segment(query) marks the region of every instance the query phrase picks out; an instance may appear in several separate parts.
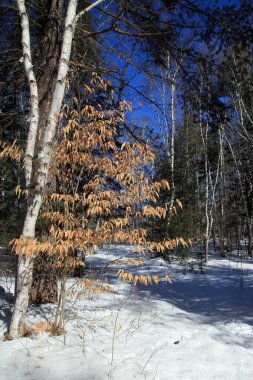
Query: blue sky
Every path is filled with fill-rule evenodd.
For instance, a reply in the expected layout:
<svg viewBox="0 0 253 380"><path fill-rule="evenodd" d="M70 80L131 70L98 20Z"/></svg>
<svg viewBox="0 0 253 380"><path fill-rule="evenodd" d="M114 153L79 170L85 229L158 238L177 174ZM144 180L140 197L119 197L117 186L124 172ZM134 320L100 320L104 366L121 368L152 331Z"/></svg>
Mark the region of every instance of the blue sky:
<svg viewBox="0 0 253 380"><path fill-rule="evenodd" d="M109 54L106 55L106 65L112 71L113 81L115 86L119 85L120 78L118 77L116 71L120 72L124 68L124 78L127 82L129 86L124 89L123 96L125 100L132 101L133 105L133 112L128 117L133 123L139 127L139 131L141 134L143 129L147 124L156 134L157 128L157 117L155 113L154 108L146 98L153 97L155 101L160 101L158 94L153 85L146 74L144 74L141 70L142 65L144 65L146 70L153 71L160 75L160 69L158 69L153 66L149 66L145 63L146 57L146 53L140 45L136 45L133 52L133 44L135 43L135 39L130 37L123 37L118 35L113 32L108 32L102 44L102 45L106 42L108 45L108 50L112 49ZM198 1L200 7L208 4L209 6L213 5L222 7L234 5L239 7L242 1L234 0L221 0L219 1ZM181 36L181 41L183 44L183 40L189 40L189 29L185 29ZM200 20L200 16L194 16L191 21L192 22ZM119 50L127 59L123 59L115 50ZM179 119L182 115L179 106L177 114ZM109 20L103 24L103 28L111 22ZM128 59L132 60L134 64L126 63ZM167 91L168 102L169 100L169 92ZM194 44L199 44L202 42L199 41ZM201 23L206 22L201 20Z"/></svg>

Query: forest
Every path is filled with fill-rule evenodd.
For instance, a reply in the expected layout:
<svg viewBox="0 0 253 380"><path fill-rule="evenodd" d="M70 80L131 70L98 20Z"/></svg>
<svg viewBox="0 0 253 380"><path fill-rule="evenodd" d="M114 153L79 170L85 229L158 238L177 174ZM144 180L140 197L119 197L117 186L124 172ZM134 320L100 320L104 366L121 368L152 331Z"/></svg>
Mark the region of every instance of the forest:
<svg viewBox="0 0 253 380"><path fill-rule="evenodd" d="M83 380L124 379L188 380L199 379L247 380L252 378L253 326L253 4L250 0L0 0L0 327L0 379L66 379Z"/></svg>

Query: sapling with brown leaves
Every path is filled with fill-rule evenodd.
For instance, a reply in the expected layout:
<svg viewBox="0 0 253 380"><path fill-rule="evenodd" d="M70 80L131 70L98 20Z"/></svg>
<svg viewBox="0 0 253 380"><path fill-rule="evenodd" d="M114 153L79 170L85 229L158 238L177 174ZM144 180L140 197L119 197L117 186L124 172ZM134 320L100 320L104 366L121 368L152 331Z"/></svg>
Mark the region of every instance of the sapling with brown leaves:
<svg viewBox="0 0 253 380"><path fill-rule="evenodd" d="M170 206L158 204L159 194L162 189L169 192L169 185L166 180L154 181L147 174L146 168L151 168L154 163L155 156L148 143L143 144L122 139L121 128L125 118L125 113L131 111L131 105L125 101L120 103L119 109L98 104L95 106L86 104L83 108L77 107L71 109L67 103L64 107L61 114L62 122L52 148L53 149L52 162L58 185L57 192L50 195L44 195L42 208L40 216L46 220L49 226L47 239L38 237L21 237L13 242L14 249L26 257L39 255L44 252L52 255L60 277L61 287L58 305L54 323L54 331L62 332L64 327L64 313L67 296L66 284L68 275L77 267L83 265L83 260L76 255L76 249L81 250L86 257L93 254L97 246L107 243L128 243L135 246L140 257L128 258L130 266L141 265L145 262L146 251L155 251L162 252L167 249L171 249L180 244L187 245L183 238L171 239L155 242L149 241L147 231L142 225L142 221L151 218L165 218ZM111 291L111 287L100 280L93 282L86 278L79 281L79 289L75 293L77 297L85 296L89 292ZM135 286L138 282L145 285L158 283L160 279L158 274L148 275L138 275L119 269L118 276L124 281L130 281ZM93 73L91 83L86 90L95 96L98 91L108 93L113 101L113 92L109 83ZM131 221L134 217L138 222L138 228L133 228ZM170 282L168 274L163 280Z"/></svg>

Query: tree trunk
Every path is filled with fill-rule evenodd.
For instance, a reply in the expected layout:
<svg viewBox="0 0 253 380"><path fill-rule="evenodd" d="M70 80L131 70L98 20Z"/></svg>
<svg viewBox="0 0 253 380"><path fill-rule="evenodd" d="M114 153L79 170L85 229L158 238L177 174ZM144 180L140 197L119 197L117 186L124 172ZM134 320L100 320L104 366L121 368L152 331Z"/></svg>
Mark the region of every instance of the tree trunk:
<svg viewBox="0 0 253 380"><path fill-rule="evenodd" d="M242 179L240 170L239 169L237 159L231 144L228 138L226 137L235 165L240 186L242 199L243 201L244 209L246 217L246 224L248 239L248 253L250 257L253 257L253 250L252 252L253 246L252 248L253 242L252 221L252 220L247 201L245 194L245 190Z"/></svg>
<svg viewBox="0 0 253 380"><path fill-rule="evenodd" d="M63 0L56 2L52 1L51 6L43 30L42 40L39 47L41 52L39 59L40 72L38 77L39 109L39 126L38 124L39 136L43 137L48 123L50 111L57 74L58 63L60 58L61 38L60 23L63 12ZM28 303L42 304L47 303L53 303L57 302L57 280L52 258L46 254L42 254L41 257L37 257L34 261L32 285ZM48 176L47 185L45 192L50 193L54 191L55 176L51 166ZM40 145L41 141L39 137L35 149L35 155L38 155ZM42 260L45 260L44 265ZM33 169L36 171L36 167Z"/></svg>
<svg viewBox="0 0 253 380"><path fill-rule="evenodd" d="M251 257L253 257L253 241L252 224L252 220L250 216L248 216L247 219L247 224L248 240L248 255Z"/></svg>
<svg viewBox="0 0 253 380"><path fill-rule="evenodd" d="M55 261L53 257L46 253L41 254L35 258L34 262L33 277L32 284L30 292L29 303L38 305L48 303L56 303L58 299L58 294L57 277L56 270L54 266L54 261Z"/></svg>
<svg viewBox="0 0 253 380"><path fill-rule="evenodd" d="M31 285L32 280L33 260L33 256L27 256L22 252L19 253L16 281L16 296L14 308L11 321L10 330L10 335L15 338L23 334L25 325L25 321L26 311L27 310L29 297L28 296ZM27 238L33 238L35 235L35 226L39 210L39 203L37 203L42 195L38 194L34 198L34 203L29 205L25 221L22 235L24 239Z"/></svg>
<svg viewBox="0 0 253 380"><path fill-rule="evenodd" d="M205 131L202 135L203 143L204 147L205 165L205 216L206 222L204 238L205 261L206 262L208 261L209 251L209 245L210 225L209 204L209 188L208 157L208 153L207 149L208 145L208 123L206 123L205 130ZM201 124L201 119L200 122Z"/></svg>
<svg viewBox="0 0 253 380"><path fill-rule="evenodd" d="M60 60L58 67L57 79L50 108L50 112L48 121L43 138L39 145L38 164L33 176L34 190L30 188L28 200L28 207L23 232L23 237L35 238L35 228L42 202L44 192L46 188L48 173L51 162L53 141L58 123L61 108L63 100L66 82L66 78L68 71L68 66L72 45L73 36L75 27L77 0L70 0L69 3L65 23L65 27ZM17 277L17 295L12 316L10 328L10 334L14 339L23 334L24 322L29 300L29 293L32 277L33 257L27 257L20 253Z"/></svg>
<svg viewBox="0 0 253 380"><path fill-rule="evenodd" d="M168 216L168 221L167 219L168 226L170 225L175 198L175 185L174 176L175 154L175 144L176 122L176 84L178 68L177 66L173 73L173 69L171 63L170 54L168 54L167 61L167 73L170 86L171 104L170 103L171 125L171 133L170 156L170 175L171 173L170 182L171 194L169 211Z"/></svg>
<svg viewBox="0 0 253 380"><path fill-rule="evenodd" d="M16 280L16 297L14 309L12 316L11 323L11 328L10 333L13 338L17 337L24 334L25 322L26 311L28 306L28 299L27 295L29 291L31 285L32 275L33 262L33 258L29 256L28 257L24 257L20 255L18 259L18 264Z"/></svg>

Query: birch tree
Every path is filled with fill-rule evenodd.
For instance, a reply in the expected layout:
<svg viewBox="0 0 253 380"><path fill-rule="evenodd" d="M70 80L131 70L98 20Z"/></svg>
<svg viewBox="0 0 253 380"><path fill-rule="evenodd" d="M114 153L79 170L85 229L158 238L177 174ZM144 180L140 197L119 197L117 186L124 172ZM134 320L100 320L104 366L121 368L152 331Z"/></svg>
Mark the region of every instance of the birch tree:
<svg viewBox="0 0 253 380"><path fill-rule="evenodd" d="M82 11L77 13L78 0L68 0L60 57L58 64L58 70L51 101L49 105L49 113L45 129L40 135L38 132L39 119L42 111L39 106L38 95L38 81L34 71L31 53L31 33L28 14L25 0L17 0L16 3L19 11L22 33L22 48L23 54L22 59L29 85L30 95L30 117L29 128L25 158L26 185L28 192L28 203L27 210L21 238L29 245L29 240L35 238L35 229L45 190L52 156L54 138L60 118L60 114L64 96L75 29L78 20L87 12L105 0L98 0ZM31 284L33 265L33 255L26 256L22 250L19 253L18 262L16 291L16 298L10 326L10 334L14 339L23 334L26 313L28 305L29 291ZM38 154L35 161L35 147L37 144Z"/></svg>

